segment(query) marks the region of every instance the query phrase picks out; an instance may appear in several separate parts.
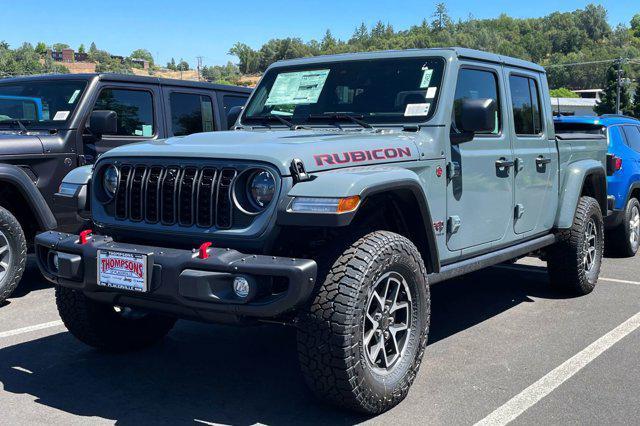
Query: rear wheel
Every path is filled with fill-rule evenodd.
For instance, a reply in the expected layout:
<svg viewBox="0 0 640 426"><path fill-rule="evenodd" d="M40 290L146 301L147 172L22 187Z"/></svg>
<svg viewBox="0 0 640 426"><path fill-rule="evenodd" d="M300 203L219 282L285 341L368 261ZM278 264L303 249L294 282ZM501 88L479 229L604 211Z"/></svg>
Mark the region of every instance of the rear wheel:
<svg viewBox="0 0 640 426"><path fill-rule="evenodd" d="M604 227L602 215L598 202L594 198L584 196L579 199L572 227L558 235L559 241L549 248L547 262L551 284L560 289L581 295L590 293L595 287L599 275L604 247Z"/></svg>
<svg viewBox="0 0 640 426"><path fill-rule="evenodd" d="M99 303L88 298L81 291L56 286L56 302L60 316L68 330L78 339L88 345L103 350L113 352L122 352L142 349L152 345L163 339L175 324L176 319L152 313L148 313L124 307L116 307L106 304Z"/></svg>
<svg viewBox="0 0 640 426"><path fill-rule="evenodd" d="M300 315L298 342L300 364L307 383L318 396L336 405L371 414L383 412L398 404L406 396L419 368L426 345L429 325L430 301L425 267L417 248L406 238L390 232L374 232L358 240L343 252L333 264L307 310Z"/></svg>
<svg viewBox="0 0 640 426"><path fill-rule="evenodd" d="M12 293L18 285L23 274L25 268L27 253L27 248L24 233L20 224L16 218L6 209L0 207L0 303L7 299Z"/></svg>
<svg viewBox="0 0 640 426"><path fill-rule="evenodd" d="M617 256L626 257L631 257L636 254L640 245L640 202L635 198L630 198L625 207L622 222L614 229L607 232L607 252Z"/></svg>

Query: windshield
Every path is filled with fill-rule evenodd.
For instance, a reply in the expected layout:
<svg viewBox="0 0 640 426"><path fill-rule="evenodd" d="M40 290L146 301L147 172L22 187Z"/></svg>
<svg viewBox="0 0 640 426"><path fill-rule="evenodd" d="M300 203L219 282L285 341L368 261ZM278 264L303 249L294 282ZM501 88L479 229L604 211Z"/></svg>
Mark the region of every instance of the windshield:
<svg viewBox="0 0 640 426"><path fill-rule="evenodd" d="M35 80L16 83L0 84L0 127L9 126L17 120L28 128L43 128L47 129L63 127L72 115L86 85L85 81L69 81L59 80L39 81Z"/></svg>
<svg viewBox="0 0 640 426"><path fill-rule="evenodd" d="M339 115L351 115L371 124L380 123L394 124L422 122L427 121L434 113L441 85L444 66L444 59L435 57L348 61L275 68L266 73L246 109L242 121L258 124L275 123L272 119L274 114L282 117L294 124L323 124L324 118Z"/></svg>

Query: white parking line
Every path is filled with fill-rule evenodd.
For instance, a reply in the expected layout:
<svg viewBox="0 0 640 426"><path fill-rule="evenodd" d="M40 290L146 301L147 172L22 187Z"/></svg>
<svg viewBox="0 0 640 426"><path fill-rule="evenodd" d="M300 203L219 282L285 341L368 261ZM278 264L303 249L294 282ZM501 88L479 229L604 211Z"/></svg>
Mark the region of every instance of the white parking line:
<svg viewBox="0 0 640 426"><path fill-rule="evenodd" d="M631 284L636 285L640 285L640 282L636 281L622 280L621 279L605 278L600 277L599 280L614 282L618 283Z"/></svg>
<svg viewBox="0 0 640 426"><path fill-rule="evenodd" d="M475 425L505 425L514 420L524 412L550 393L564 382L570 378L605 351L626 336L640 327L640 311L620 325L597 340L534 383L480 421Z"/></svg>
<svg viewBox="0 0 640 426"><path fill-rule="evenodd" d="M27 333L54 327L62 326L63 322L59 320L50 322L39 324L18 329L11 330L3 332L0 332L0 338L4 338L8 337Z"/></svg>

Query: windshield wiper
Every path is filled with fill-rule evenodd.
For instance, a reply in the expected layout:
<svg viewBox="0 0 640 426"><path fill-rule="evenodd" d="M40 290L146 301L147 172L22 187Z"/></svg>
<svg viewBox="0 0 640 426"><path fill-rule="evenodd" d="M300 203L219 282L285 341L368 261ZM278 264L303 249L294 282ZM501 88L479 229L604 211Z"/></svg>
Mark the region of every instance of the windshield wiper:
<svg viewBox="0 0 640 426"><path fill-rule="evenodd" d="M24 134L28 133L28 130L24 124L18 119L12 119L8 120L4 120L0 121L0 124L6 123L10 123L17 124L20 129L20 134Z"/></svg>
<svg viewBox="0 0 640 426"><path fill-rule="evenodd" d="M319 120L346 121L350 121L363 127L369 129L375 129L375 127L363 120L362 121L363 115L353 115L345 113L325 113L323 114L312 114L308 116L308 120Z"/></svg>
<svg viewBox="0 0 640 426"><path fill-rule="evenodd" d="M270 114L259 117L264 121L271 121L276 120L285 125L291 130L296 130L296 125L278 115L274 114Z"/></svg>

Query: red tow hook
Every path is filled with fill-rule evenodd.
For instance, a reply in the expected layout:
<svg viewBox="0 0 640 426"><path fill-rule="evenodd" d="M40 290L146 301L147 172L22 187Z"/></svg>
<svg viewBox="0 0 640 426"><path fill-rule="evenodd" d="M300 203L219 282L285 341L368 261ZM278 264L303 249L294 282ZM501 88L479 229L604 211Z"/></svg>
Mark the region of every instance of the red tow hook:
<svg viewBox="0 0 640 426"><path fill-rule="evenodd" d="M208 250L211 245L212 247L212 242L205 242L200 245L199 250L198 258L202 259L206 259L209 257Z"/></svg>
<svg viewBox="0 0 640 426"><path fill-rule="evenodd" d="M92 236L92 230L90 229L88 229L81 232L80 231L79 238L79 244L83 245L87 243L88 241Z"/></svg>

